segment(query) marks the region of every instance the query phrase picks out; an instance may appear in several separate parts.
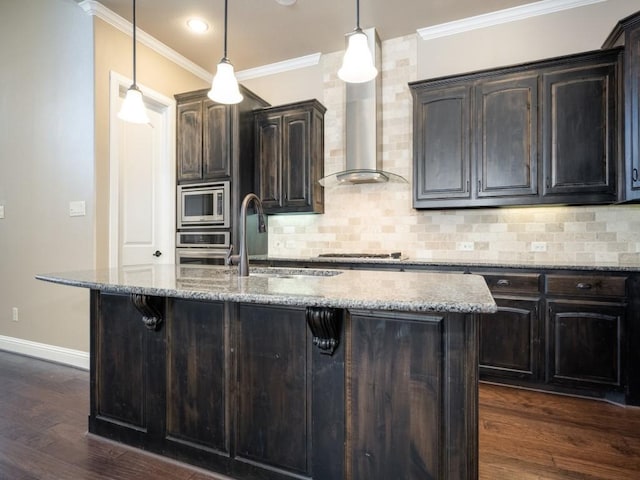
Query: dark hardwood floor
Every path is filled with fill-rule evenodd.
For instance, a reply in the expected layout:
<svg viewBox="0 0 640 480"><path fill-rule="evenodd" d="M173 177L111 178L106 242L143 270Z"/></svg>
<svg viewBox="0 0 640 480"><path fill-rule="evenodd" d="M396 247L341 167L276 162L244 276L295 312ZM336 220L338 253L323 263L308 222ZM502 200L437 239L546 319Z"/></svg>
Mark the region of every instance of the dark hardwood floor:
<svg viewBox="0 0 640 480"><path fill-rule="evenodd" d="M0 351L0 480L77 480L86 479L137 480L218 480L222 478L100 439L86 434L89 384L87 372ZM566 397L484 384L480 387L480 480L557 480L561 479L602 480L640 480L640 408L622 407L598 401Z"/></svg>

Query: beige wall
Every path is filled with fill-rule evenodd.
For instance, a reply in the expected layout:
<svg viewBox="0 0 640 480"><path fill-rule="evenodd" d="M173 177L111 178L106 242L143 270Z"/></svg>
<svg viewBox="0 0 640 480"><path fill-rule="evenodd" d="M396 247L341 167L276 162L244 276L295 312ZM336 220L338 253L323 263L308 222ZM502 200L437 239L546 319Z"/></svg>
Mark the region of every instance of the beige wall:
<svg viewBox="0 0 640 480"><path fill-rule="evenodd" d="M94 240L93 77L92 20L71 0L3 0L0 5L0 202L5 207L5 218L0 220L0 335L82 350L88 350L88 294L84 291L52 285L34 279L35 273L92 268L94 260ZM69 201L85 200L87 216L68 217ZM13 307L19 308L19 321L13 323L11 313Z"/></svg>
<svg viewBox="0 0 640 480"><path fill-rule="evenodd" d="M106 267L108 263L109 177L109 104L110 72L114 71L128 78L132 78L132 38L97 17L94 24L95 78L95 122L96 127L95 142L96 170L96 258L98 267ZM207 82L185 70L154 51L138 42L137 49L137 85L151 89L172 99L174 94L208 87Z"/></svg>
<svg viewBox="0 0 640 480"><path fill-rule="evenodd" d="M409 257L434 260L511 261L530 263L565 263L606 262L615 264L640 263L640 205L625 206L517 208L416 211L411 208L411 184L386 184L328 188L325 192L325 215L272 216L269 222L269 252L273 257L314 256L324 252L380 252L401 251ZM599 48L618 20L640 9L640 4L623 0L609 0L607 2L425 42L415 35L384 41L382 47L384 168L410 179L412 174L411 119L412 101L406 82L545 58ZM344 85L336 77L342 54L338 52L322 57L324 89L321 100L327 107L325 145L325 174L344 169L343 131ZM530 251L532 241L547 242L547 253L534 253ZM475 252L462 252L457 250L457 242L474 242ZM307 92L295 92L298 97L289 100L302 99ZM269 98L271 92L263 91L264 98Z"/></svg>
<svg viewBox="0 0 640 480"><path fill-rule="evenodd" d="M107 265L109 166L109 74L111 70L130 78L132 66L131 37L100 20L88 15L72 0L3 0L0 4L0 84L0 204L5 206L5 218L0 221L0 348L3 336L82 351L89 350L89 296L87 290L65 287L34 280L35 273L88 269ZM138 83L170 98L175 93L206 87L207 83L144 46L138 45ZM68 217L69 201L85 200L87 215L80 217ZM12 322L12 307L19 308L19 322Z"/></svg>

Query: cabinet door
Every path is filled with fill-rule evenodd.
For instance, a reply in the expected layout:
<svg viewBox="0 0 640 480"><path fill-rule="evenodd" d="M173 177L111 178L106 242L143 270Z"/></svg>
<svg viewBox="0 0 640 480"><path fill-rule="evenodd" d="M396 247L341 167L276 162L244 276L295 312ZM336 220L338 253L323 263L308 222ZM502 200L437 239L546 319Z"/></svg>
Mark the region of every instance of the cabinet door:
<svg viewBox="0 0 640 480"><path fill-rule="evenodd" d="M224 309L223 303L172 299L171 315L167 322L167 397L166 426L167 440L174 449L182 449L186 446L201 451L228 453L228 422L226 416L228 390L227 385L228 371L225 353L228 344L226 336Z"/></svg>
<svg viewBox="0 0 640 480"><path fill-rule="evenodd" d="M555 196L578 197L580 203L608 202L616 200L615 168L616 158L616 64L609 63L563 70L543 75L544 94L542 120L543 124L543 141L544 195L547 201L561 201Z"/></svg>
<svg viewBox="0 0 640 480"><path fill-rule="evenodd" d="M300 478L299 475L310 476L311 455L310 362L305 314L305 309L241 304L238 309L236 346L237 370L237 406L236 455L264 468L276 467L293 478Z"/></svg>
<svg viewBox="0 0 640 480"><path fill-rule="evenodd" d="M488 378L535 380L539 379L541 371L540 366L541 358L539 318L538 312L539 300L534 300L495 298L498 308L498 312L494 314L483 314L479 315L480 355L480 373L483 379Z"/></svg>
<svg viewBox="0 0 640 480"><path fill-rule="evenodd" d="M471 198L470 185L470 85L433 88L421 91L414 96L414 199L413 204L415 208L437 206L431 201L447 199L467 199Z"/></svg>
<svg viewBox="0 0 640 480"><path fill-rule="evenodd" d="M203 103L204 116L203 129L203 163L202 167L203 171L202 175L205 180L227 177L230 176L230 154L231 144L229 107L208 100Z"/></svg>
<svg viewBox="0 0 640 480"><path fill-rule="evenodd" d="M537 180L537 96L538 78L536 74L514 78L485 81L476 86L475 95L476 127L475 138L476 146L477 190L477 197L509 197L534 196L538 195Z"/></svg>
<svg viewBox="0 0 640 480"><path fill-rule="evenodd" d="M310 190L311 186L310 165L311 167L310 148L311 144L310 133L312 112L308 110L301 110L288 113L283 116L282 133L282 167L283 205L291 210L299 208L303 211L307 210L311 207Z"/></svg>
<svg viewBox="0 0 640 480"><path fill-rule="evenodd" d="M177 182L185 181L198 180L202 179L202 127L203 121L202 102L200 100L177 105Z"/></svg>
<svg viewBox="0 0 640 480"><path fill-rule="evenodd" d="M624 102L625 108L625 173L624 177L625 181L624 189L625 200L640 200L640 27L636 26L627 36L625 47L625 98Z"/></svg>
<svg viewBox="0 0 640 480"><path fill-rule="evenodd" d="M272 209L277 209L283 206L282 191L281 163L282 155L281 135L282 129L282 117L280 114L256 115L256 150L258 170L258 191L265 211Z"/></svg>
<svg viewBox="0 0 640 480"><path fill-rule="evenodd" d="M623 323L625 312L624 306L608 303L592 303L580 301L558 301L549 301L548 308L548 338L547 380L552 383L606 390L621 386L622 370L621 360L622 356L621 343Z"/></svg>

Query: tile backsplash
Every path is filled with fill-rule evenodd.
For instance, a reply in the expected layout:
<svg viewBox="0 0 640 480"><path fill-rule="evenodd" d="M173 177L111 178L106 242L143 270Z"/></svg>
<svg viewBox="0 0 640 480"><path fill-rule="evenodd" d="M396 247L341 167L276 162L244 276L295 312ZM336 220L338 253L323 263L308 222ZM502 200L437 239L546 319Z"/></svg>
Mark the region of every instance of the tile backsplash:
<svg viewBox="0 0 640 480"><path fill-rule="evenodd" d="M410 258L443 261L452 259L533 263L586 263L640 264L640 205L525 207L442 210L414 210L411 205L411 184L390 183L334 187L325 189L325 213L321 215L276 215L269 218L269 255L276 257L312 257L329 252L352 253L386 253L397 251ZM412 158L412 102L407 83L416 79L416 35L411 35L382 42L383 168L403 176L411 182ZM344 169L344 84L336 77L342 53L323 55L324 97L321 101L327 108L325 119L325 175ZM462 250L470 244L474 247L472 251Z"/></svg>

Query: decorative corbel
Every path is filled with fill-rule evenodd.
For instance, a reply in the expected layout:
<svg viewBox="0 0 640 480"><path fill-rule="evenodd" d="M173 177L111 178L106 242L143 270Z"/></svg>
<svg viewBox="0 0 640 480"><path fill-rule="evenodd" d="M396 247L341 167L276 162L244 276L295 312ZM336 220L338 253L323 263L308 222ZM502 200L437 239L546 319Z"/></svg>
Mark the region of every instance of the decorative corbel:
<svg viewBox="0 0 640 480"><path fill-rule="evenodd" d="M332 355L339 344L340 330L341 311L337 309L322 307L306 307L306 320L313 336L313 344L320 349L320 353L330 355Z"/></svg>
<svg viewBox="0 0 640 480"><path fill-rule="evenodd" d="M142 315L142 320L147 329L154 331L159 330L162 320L162 316L158 309L151 302L152 296L131 293L130 296L132 302L135 307Z"/></svg>

